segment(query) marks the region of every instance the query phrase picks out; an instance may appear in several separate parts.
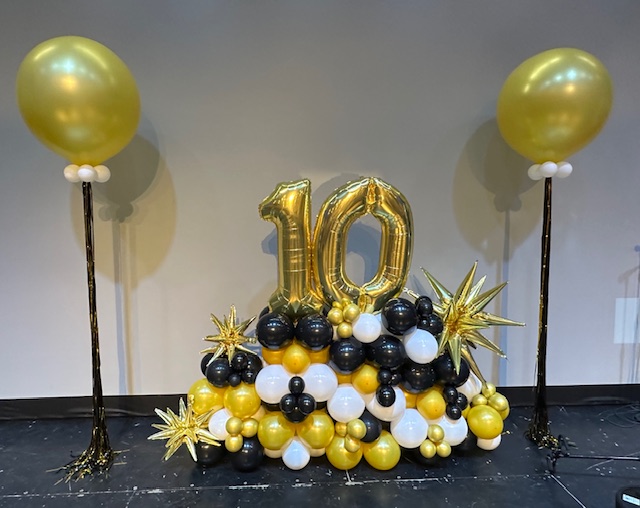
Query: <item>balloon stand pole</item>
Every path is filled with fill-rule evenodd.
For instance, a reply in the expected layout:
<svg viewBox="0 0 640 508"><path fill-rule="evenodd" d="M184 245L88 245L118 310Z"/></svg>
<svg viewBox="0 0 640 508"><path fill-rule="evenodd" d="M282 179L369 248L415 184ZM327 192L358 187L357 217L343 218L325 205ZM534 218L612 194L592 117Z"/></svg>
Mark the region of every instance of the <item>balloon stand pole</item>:
<svg viewBox="0 0 640 508"><path fill-rule="evenodd" d="M546 395L546 366L547 344L547 332L549 273L551 233L552 178L545 178L544 204L542 238L540 291L539 336L537 350L537 380L535 390L534 412L530 425L526 433L526 437L541 447L559 449L559 440L550 433Z"/></svg>
<svg viewBox="0 0 640 508"><path fill-rule="evenodd" d="M80 479L87 475L105 472L110 468L117 453L110 446L107 430L100 369L99 335L97 318L94 259L93 212L91 183L82 183L83 193L85 238L87 266L87 272L89 303L89 312L91 332L92 367L93 391L92 397L93 415L93 425L91 442L86 450L78 457L68 464L55 471L65 471L64 480Z"/></svg>

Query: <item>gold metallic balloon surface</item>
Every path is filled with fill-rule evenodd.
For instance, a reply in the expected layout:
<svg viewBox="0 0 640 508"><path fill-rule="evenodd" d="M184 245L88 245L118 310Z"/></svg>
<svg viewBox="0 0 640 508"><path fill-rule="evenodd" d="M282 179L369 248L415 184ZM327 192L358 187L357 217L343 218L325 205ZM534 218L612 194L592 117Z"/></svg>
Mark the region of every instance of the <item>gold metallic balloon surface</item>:
<svg viewBox="0 0 640 508"><path fill-rule="evenodd" d="M499 95L497 107L497 119L500 132L507 143L516 151L537 163L548 161L559 162L588 144L602 128L610 112L613 98L612 83L608 71L598 59L589 53L574 48L557 48L540 53L524 61L507 78Z"/></svg>
<svg viewBox="0 0 640 508"><path fill-rule="evenodd" d="M301 346L296 342L295 342L286 348L285 352L282 358L282 364L287 370L289 372L293 374L299 374L305 371L311 363L311 360L306 349Z"/></svg>
<svg viewBox="0 0 640 508"><path fill-rule="evenodd" d="M127 145L136 132L140 114L140 102L135 80L124 62L108 48L93 40L75 36L65 36L47 40L38 45L29 52L19 67L16 85L18 105L23 118L31 131L45 146L73 163L96 165L115 155Z"/></svg>
<svg viewBox="0 0 640 508"><path fill-rule="evenodd" d="M198 415L203 414L215 409L215 410L219 409L223 406L224 394L227 388L218 388L209 383L205 377L193 383L187 394L187 398L191 401L193 412Z"/></svg>
<svg viewBox="0 0 640 508"><path fill-rule="evenodd" d="M434 420L444 416L446 409L446 403L442 394L440 391L434 388L431 388L422 393L418 394L416 401L416 407L422 416L427 419Z"/></svg>
<svg viewBox="0 0 640 508"><path fill-rule="evenodd" d="M266 448L272 450L279 450L293 438L295 434L295 426L290 422L280 413L270 413L261 419L258 425L258 438L261 444Z"/></svg>
<svg viewBox="0 0 640 508"><path fill-rule="evenodd" d="M278 285L276 290L271 296L269 302L271 310L285 313L295 318L318 310L322 304L313 292L312 284L311 247L311 218L310 181L305 179L297 181L281 183L259 206L258 210L261 218L274 223L277 231L278 245Z"/></svg>
<svg viewBox="0 0 640 508"><path fill-rule="evenodd" d="M494 409L488 405L479 405L471 408L467 416L467 420L468 426L472 433L479 438L488 439L493 439L502 433L503 429L503 420L499 413Z"/></svg>
<svg viewBox="0 0 640 508"><path fill-rule="evenodd" d="M337 189L323 204L319 213L314 232L314 255L316 288L321 288L325 301L340 301L345 297L355 302L372 304L376 310L380 309L388 300L400 294L404 287L408 274L412 252L412 239L413 223L411 209L406 199L397 189L377 178L362 178ZM370 213L381 223L381 244L378 270L373 279L361 287L352 282L345 271L345 266L347 251L347 235L352 224L359 218Z"/></svg>
<svg viewBox="0 0 640 508"><path fill-rule="evenodd" d="M228 387L224 396L224 406L232 415L241 419L248 418L257 412L260 408L261 404L261 400L255 389L255 385L242 382L237 387Z"/></svg>
<svg viewBox="0 0 640 508"><path fill-rule="evenodd" d="M373 467L378 470L390 470L399 462L401 455L400 447L391 434L387 431L383 430L378 439L372 443L366 446L364 453L365 460Z"/></svg>
<svg viewBox="0 0 640 508"><path fill-rule="evenodd" d="M315 411L310 415L301 423L297 427L297 435L301 438L313 449L319 449L326 448L330 443L334 436L334 425L333 421L326 412L320 411Z"/></svg>
<svg viewBox="0 0 640 508"><path fill-rule="evenodd" d="M353 469L360 461L363 454L362 447L354 452L349 452L345 446L345 437L336 435L326 449L326 456L331 464L338 469L343 470Z"/></svg>

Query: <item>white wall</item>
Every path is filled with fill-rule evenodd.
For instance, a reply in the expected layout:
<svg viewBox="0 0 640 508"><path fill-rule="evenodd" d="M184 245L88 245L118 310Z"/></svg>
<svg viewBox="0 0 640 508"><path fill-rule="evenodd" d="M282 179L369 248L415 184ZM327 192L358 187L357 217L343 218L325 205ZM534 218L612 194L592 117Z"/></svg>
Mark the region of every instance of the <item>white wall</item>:
<svg viewBox="0 0 640 508"><path fill-rule="evenodd" d="M214 1L25 1L0 3L0 288L0 399L90 394L90 345L83 245L81 190L63 180L64 161L41 146L22 123L14 99L14 77L21 59L39 42L58 35L74 34L94 38L117 52L136 76L143 103L143 118L135 141L110 163L113 181L95 190L98 303L104 388L107 394L183 393L199 376L201 337L214 331L208 313L227 314L233 302L242 318L259 313L276 284L274 226L258 218L257 205L279 182L307 177L313 182L314 212L333 189L358 175L380 176L404 193L413 207L415 234L411 286L426 285L418 267L423 266L450 287L457 284L476 258L489 288L507 278L511 284L490 310L529 324L488 334L506 350L510 360L503 364L486 352L476 354L486 376L503 385L533 384L537 334L542 184L526 179L527 162L503 145L495 124L495 102L504 79L523 59L551 47L573 46L593 53L607 65L615 84L615 105L607 126L593 143L571 158L575 174L554 184L548 384L635 383L636 345L614 345L615 299L638 296L640 227L640 65L640 4L634 0L446 1ZM367 260L353 254L348 261L355 279L373 270ZM353 245L355 251L367 249L366 227L360 228L363 245Z"/></svg>

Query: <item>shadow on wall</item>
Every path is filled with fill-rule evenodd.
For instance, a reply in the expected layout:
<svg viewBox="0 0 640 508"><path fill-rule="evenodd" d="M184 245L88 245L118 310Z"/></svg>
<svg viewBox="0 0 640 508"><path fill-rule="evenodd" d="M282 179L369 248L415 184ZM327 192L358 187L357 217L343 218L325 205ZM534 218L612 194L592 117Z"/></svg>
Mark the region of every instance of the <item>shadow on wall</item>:
<svg viewBox="0 0 640 508"><path fill-rule="evenodd" d="M176 227L176 197L170 173L158 151L155 133L147 121L143 126L146 134L151 133L150 140L137 134L123 151L106 162L111 171L111 179L105 183L93 184L96 261L96 271L114 281L118 364L119 368L119 394L129 394L134 392L140 381L135 379L140 368L135 290L140 282L152 274L161 266L172 244ZM83 213L80 184L76 184L71 195L71 215L78 244L84 249ZM104 250L107 245L112 245L111 255ZM111 224L110 230L104 227L107 223Z"/></svg>

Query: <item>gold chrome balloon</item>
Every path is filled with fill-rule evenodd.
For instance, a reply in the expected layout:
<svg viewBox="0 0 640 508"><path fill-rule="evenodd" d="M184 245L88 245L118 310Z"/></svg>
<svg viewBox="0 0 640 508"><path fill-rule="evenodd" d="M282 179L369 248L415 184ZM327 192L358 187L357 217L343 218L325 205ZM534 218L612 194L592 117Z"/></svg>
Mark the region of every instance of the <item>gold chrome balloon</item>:
<svg viewBox="0 0 640 508"><path fill-rule="evenodd" d="M383 430L378 439L372 443L366 446L364 453L365 460L375 469L384 471L392 469L399 462L401 455L400 447L391 434L387 431Z"/></svg>
<svg viewBox="0 0 640 508"><path fill-rule="evenodd" d="M610 112L613 98L613 87L608 71L598 59L589 53L573 48L556 48L538 54L524 61L507 77L499 96L497 106L497 120L500 131L504 139L515 151L537 163L548 161L559 162L587 145L601 130Z"/></svg>
<svg viewBox="0 0 640 508"><path fill-rule="evenodd" d="M295 434L295 426L290 422L280 413L270 413L261 419L258 425L258 438L261 444L266 448L272 450L279 450L291 440Z"/></svg>
<svg viewBox="0 0 640 508"><path fill-rule="evenodd" d="M345 437L339 436L336 435L326 449L326 456L331 464L338 469L343 470L351 469L359 463L363 454L361 446L356 452L349 452L345 447Z"/></svg>
<svg viewBox="0 0 640 508"><path fill-rule="evenodd" d="M432 458L436 455L437 449L436 445L431 440L427 439L420 444L420 452L422 456L428 459Z"/></svg>
<svg viewBox="0 0 640 508"><path fill-rule="evenodd" d="M47 40L39 44L28 53L18 69L16 85L18 107L25 122L33 134L48 148L77 165L87 164L96 165L115 155L127 145L136 132L140 114L140 99L134 78L124 62L108 48L93 40L76 36L64 36Z"/></svg>
<svg viewBox="0 0 640 508"><path fill-rule="evenodd" d="M257 434L259 421L254 418L249 418L243 422L241 433L243 437L251 438Z"/></svg>
<svg viewBox="0 0 640 508"><path fill-rule="evenodd" d="M503 420L499 413L489 405L480 405L472 407L467 416L467 420L468 426L472 433L479 438L486 439L493 439L502 433L503 429Z"/></svg>
<svg viewBox="0 0 640 508"><path fill-rule="evenodd" d="M378 372L376 368L368 364L364 364L362 367L352 374L352 379L351 381L353 385L360 393L365 394L374 393L380 384L378 380Z"/></svg>
<svg viewBox="0 0 640 508"><path fill-rule="evenodd" d="M311 363L307 350L301 346L296 342L295 342L287 347L282 359L282 364L287 370L289 372L293 374L299 374L305 371Z"/></svg>
<svg viewBox="0 0 640 508"><path fill-rule="evenodd" d="M297 435L301 438L313 449L319 449L326 448L330 443L334 436L334 423L327 413L320 411L315 411L310 415L301 423L297 427Z"/></svg>
<svg viewBox="0 0 640 508"><path fill-rule="evenodd" d="M204 414L210 411L219 409L223 406L224 396L226 388L217 388L210 383L205 377L193 383L189 390L187 396L190 401L191 401L193 412L198 415Z"/></svg>
<svg viewBox="0 0 640 508"><path fill-rule="evenodd" d="M225 440L225 447L229 452L234 453L238 451L242 448L244 441L242 435L228 435Z"/></svg>
<svg viewBox="0 0 640 508"><path fill-rule="evenodd" d="M416 403L416 407L423 417L429 420L436 420L445 414L446 408L446 403L442 394L437 388L430 388L417 396Z"/></svg>
<svg viewBox="0 0 640 508"><path fill-rule="evenodd" d="M250 417L256 413L260 408L261 404L261 400L255 389L255 385L242 382L238 386L227 388L224 397L224 406L232 415L241 419Z"/></svg>
<svg viewBox="0 0 640 508"><path fill-rule="evenodd" d="M406 199L397 189L377 178L362 178L337 189L323 204L319 213L314 232L314 254L316 289L321 289L325 301L340 301L344 298L356 302L364 309L364 304L372 304L377 311L389 300L402 292L407 278L412 253L413 229L411 209ZM370 213L381 223L381 238L380 261L376 275L361 287L352 282L345 271L345 266L347 251L347 235L352 224L359 218Z"/></svg>

